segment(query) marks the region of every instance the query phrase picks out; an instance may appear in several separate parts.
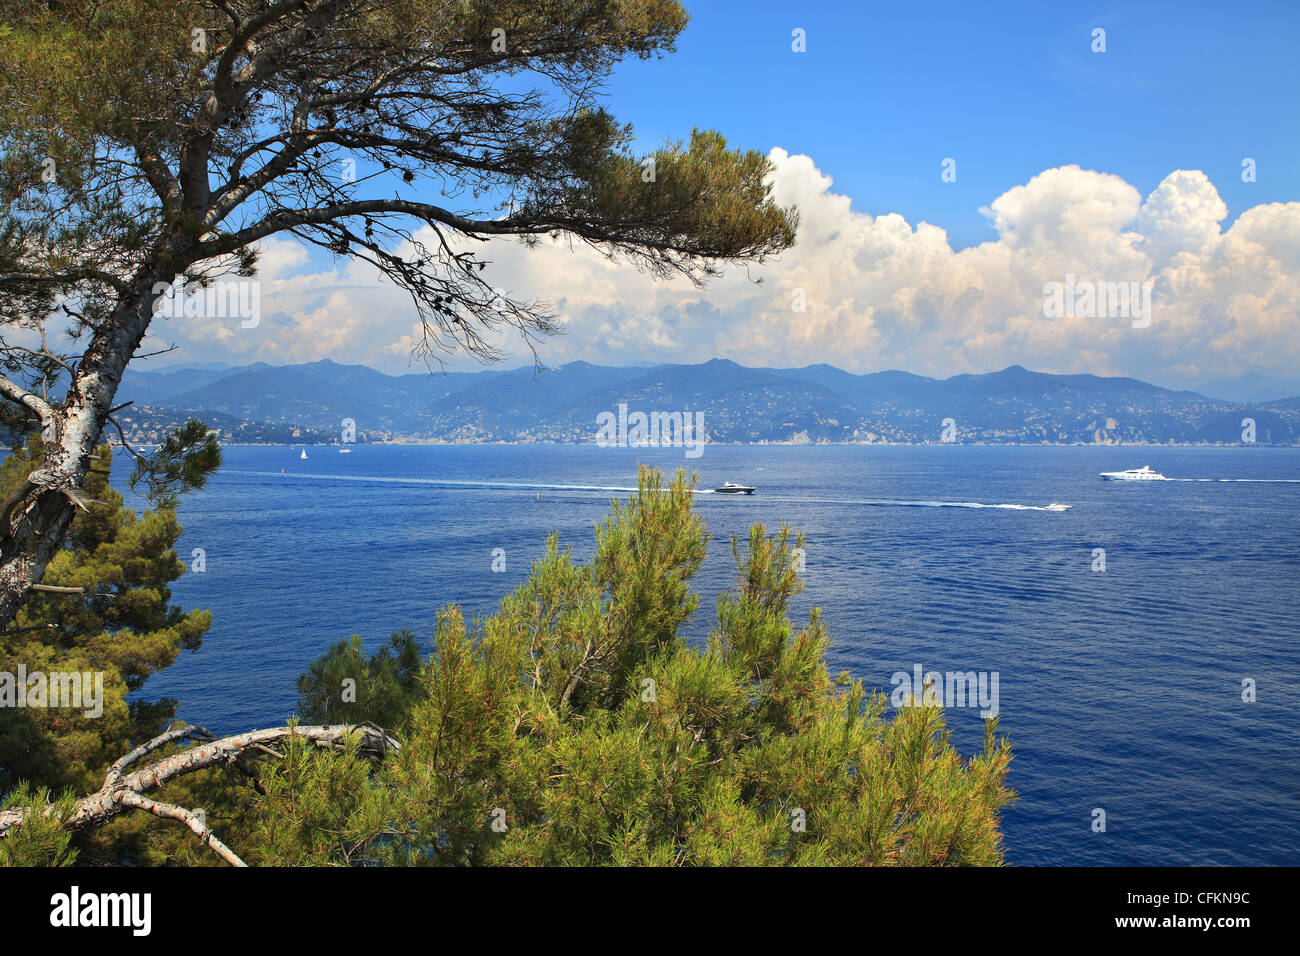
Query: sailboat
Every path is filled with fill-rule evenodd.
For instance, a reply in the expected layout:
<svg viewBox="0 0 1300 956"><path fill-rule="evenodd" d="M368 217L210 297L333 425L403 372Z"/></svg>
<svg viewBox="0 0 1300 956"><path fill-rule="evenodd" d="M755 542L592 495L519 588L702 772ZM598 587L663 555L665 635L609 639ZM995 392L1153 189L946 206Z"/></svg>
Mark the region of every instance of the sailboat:
<svg viewBox="0 0 1300 956"><path fill-rule="evenodd" d="M305 448L304 448L301 453L299 458L304 460L308 458Z"/></svg>

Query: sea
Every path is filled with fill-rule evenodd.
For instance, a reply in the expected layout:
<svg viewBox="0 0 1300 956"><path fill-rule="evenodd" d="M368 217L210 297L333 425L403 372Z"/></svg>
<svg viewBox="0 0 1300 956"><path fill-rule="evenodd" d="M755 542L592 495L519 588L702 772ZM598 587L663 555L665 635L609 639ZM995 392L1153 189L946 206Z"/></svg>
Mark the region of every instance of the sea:
<svg viewBox="0 0 1300 956"><path fill-rule="evenodd" d="M635 482L638 464L697 473L701 490L733 481L757 487L753 496L697 495L712 540L696 584L702 599L686 637L702 644L714 622L717 596L736 579L729 541L756 523L803 532L806 588L794 602L796 623L819 606L831 633L830 665L889 695L918 672L970 673L997 683L997 710L1014 752L1008 783L1020 796L1003 814L1006 860L1011 865L1280 865L1300 863L1300 448L1238 447L708 445L696 459L679 449L522 445L352 445L347 455L335 448L231 447L207 487L182 498L179 555L192 568L173 586L175 603L214 612L203 646L146 682L142 698L175 697L181 717L223 735L283 723L295 709L297 677L335 641L358 633L372 650L405 627L429 644L440 607L459 604L469 616L486 615L523 580L553 531L582 561L594 554L594 527ZM954 699L946 712L955 748L968 757L982 745L981 705ZM1104 482L1098 473L1146 465L1180 481Z"/></svg>

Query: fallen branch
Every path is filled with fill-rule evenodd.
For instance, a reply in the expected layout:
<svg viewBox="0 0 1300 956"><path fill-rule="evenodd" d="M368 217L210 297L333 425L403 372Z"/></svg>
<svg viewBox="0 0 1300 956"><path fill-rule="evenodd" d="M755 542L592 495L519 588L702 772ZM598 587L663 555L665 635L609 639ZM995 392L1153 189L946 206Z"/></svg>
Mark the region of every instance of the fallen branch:
<svg viewBox="0 0 1300 956"><path fill-rule="evenodd" d="M61 823L65 830L76 831L103 822L126 809L138 809L183 823L211 849L232 865L243 866L244 862L208 829L196 812L148 798L144 795L183 775L222 764L241 764L247 750L274 753L269 746L292 737L302 738L322 747L341 748L352 734L360 734L360 751L376 758L401 748L399 742L374 724L344 724L269 728L218 739L199 725L175 726L129 752L109 766L102 789L77 801L72 813ZM161 759L127 775L126 768L139 759L171 743L188 739L196 740L198 745ZM6 837L11 829L22 825L29 811L26 807L0 811L0 840Z"/></svg>

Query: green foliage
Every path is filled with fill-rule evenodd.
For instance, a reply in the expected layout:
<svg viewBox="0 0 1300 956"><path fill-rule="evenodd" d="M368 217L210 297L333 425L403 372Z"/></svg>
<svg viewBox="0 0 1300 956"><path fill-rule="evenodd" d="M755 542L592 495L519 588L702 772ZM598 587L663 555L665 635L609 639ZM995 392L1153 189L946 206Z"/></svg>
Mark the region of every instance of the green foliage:
<svg viewBox="0 0 1300 956"><path fill-rule="evenodd" d="M696 281L718 273L720 261L760 261L794 243L797 216L771 201L769 162L760 152L729 150L720 133L695 130L688 145L671 141L647 158L633 153L634 134L599 105L603 86L619 61L669 54L689 19L678 0L408 0L270 5L252 0L115 0L111 3L73 4L0 0L0 273L9 274L0 303L0 322L39 327L61 302L73 337L103 329L123 294L118 278L140 273L204 283L227 271L254 275L257 240L284 230L340 256L362 255L411 294L424 324L416 355L457 348L491 359L500 354L482 333L509 324L528 337L553 334L561 327L545 303L502 296L481 272L490 264L471 253L413 243L403 218L475 236L490 232L536 241L563 234L660 275L683 274ZM445 209L395 194L420 181L456 206ZM26 356L22 374L33 382L50 370L47 356ZM342 174L344 158L370 166L364 175Z"/></svg>
<svg viewBox="0 0 1300 956"><path fill-rule="evenodd" d="M33 789L25 785L13 792L0 803L0 810L23 808L27 811L22 824L11 829L4 839L0 839L0 867L69 866L76 861L76 852L70 848L72 834L62 828L62 823L72 812L75 798L70 790L55 799L46 788Z"/></svg>
<svg viewBox="0 0 1300 956"><path fill-rule="evenodd" d="M400 730L413 700L422 663L415 634L404 630L393 634L389 643L367 659L363 652L363 643L360 635L353 635L350 640L340 640L324 655L312 663L308 672L299 677L298 714L309 724L328 724L370 722L390 730Z"/></svg>
<svg viewBox="0 0 1300 956"><path fill-rule="evenodd" d="M1003 861L999 814L1015 797L1005 786L1011 751L989 720L983 750L968 760L954 750L939 707L912 705L886 717L887 699L844 675L832 679L824 661L830 638L817 610L799 627L790 618L790 602L800 590L796 552L803 542L788 529L751 528L747 542L732 541L738 586L718 599L716 624L703 647L689 647L680 634L699 603L689 584L706 554L707 536L683 475L666 485L655 471L642 470L637 493L596 528L596 555L579 565L553 536L525 582L488 619L467 624L458 607L439 614L431 659L421 663L415 637L404 630L368 657L358 636L336 643L299 681L299 710L307 720L333 723L370 721L399 730L403 746L377 764L359 753L355 739L333 752L290 738L279 754L263 754L252 785L237 769L210 770L172 782L157 795L164 801L206 809L208 824L248 862L272 865L998 865ZM78 627L122 638L112 721L28 728L28 738L47 742L52 754L28 777L46 790L21 786L9 794L9 805L45 807L54 776L93 790L105 764L158 726L160 710L126 711L120 698L184 646L190 616L166 606L175 557L155 550L174 541L174 515L148 536L130 535L157 515L136 519L104 485L69 539L67 575L97 595L108 580L128 597L151 580L156 600L56 602L45 594L31 613L70 639L57 651L40 639L44 628L4 636L7 660L20 650L24 660L96 659L105 649ZM218 865L182 828L131 813L71 841L57 823L72 807L66 794L0 842L0 863L68 863L78 847L85 861ZM169 624L153 658L139 648L140 629ZM21 480L31 450L17 452L0 474L8 484ZM34 760L8 733L4 767Z"/></svg>
<svg viewBox="0 0 1300 956"><path fill-rule="evenodd" d="M245 862L284 866L348 865L368 862L372 845L385 840L390 831L385 822L385 806L369 783L372 768L368 759L358 755L354 739L340 752L325 752L299 739L289 739L283 759L264 779L264 789L251 823L250 842L254 848Z"/></svg>
<svg viewBox="0 0 1300 956"><path fill-rule="evenodd" d="M43 585L83 589L83 594L32 592L10 627L0 634L0 668L13 673L20 664L29 672L89 672L103 676L102 715L88 717L82 708L0 708L0 795L13 789L22 781L53 789L70 788L80 795L100 788L107 765L139 743L156 735L176 714L175 700L127 702L127 696L141 689L151 675L173 663L182 650L197 650L212 620L210 611L186 611L172 603L170 585L186 571L173 548L182 530L170 506L138 516L108 483L112 454L107 446L100 448L83 484L88 511L78 511L61 548L43 576ZM126 846L146 835L143 815L131 815L97 831L77 845L113 859L140 849ZM43 449L39 436L32 436L25 447L16 448L0 467L0 499L8 495L40 461Z"/></svg>
<svg viewBox="0 0 1300 956"><path fill-rule="evenodd" d="M609 155L587 185L565 197L569 203L589 205L612 222L654 222L674 236L675 243L701 256L722 258L739 254L759 257L780 251L794 243L798 220L795 210L776 207L770 201L769 163L764 154L753 150L742 153L728 152L725 138L719 132L695 129L686 148L681 142L670 142L645 159L625 154ZM646 160L653 160L654 178L648 183Z"/></svg>
<svg viewBox="0 0 1300 956"><path fill-rule="evenodd" d="M401 750L371 770L355 756L292 751L257 805L257 826L243 850L263 862L464 864L767 865L994 865L1002 863L999 813L1015 796L1004 786L1011 751L990 720L983 751L968 761L954 751L940 709L914 705L885 718L886 699L844 675L832 680L824 664L829 638L817 611L798 629L789 618L790 599L800 590L792 532L752 528L746 549L733 542L739 588L718 601L716 626L703 649L688 647L678 632L698 603L688 584L704 557L707 538L682 475L665 488L656 472L642 471L637 494L597 528L597 553L590 565L577 565L553 538L524 585L503 600L498 613L469 627L454 606L439 616L433 655L410 695ZM350 667L361 674L360 643L336 646L302 681L305 699Z"/></svg>
<svg viewBox="0 0 1300 956"><path fill-rule="evenodd" d="M175 509L178 494L204 487L208 478L221 465L221 449L215 436L201 420L190 419L183 425L169 431L155 450L148 454L138 455L128 483L134 492L142 484L153 506Z"/></svg>

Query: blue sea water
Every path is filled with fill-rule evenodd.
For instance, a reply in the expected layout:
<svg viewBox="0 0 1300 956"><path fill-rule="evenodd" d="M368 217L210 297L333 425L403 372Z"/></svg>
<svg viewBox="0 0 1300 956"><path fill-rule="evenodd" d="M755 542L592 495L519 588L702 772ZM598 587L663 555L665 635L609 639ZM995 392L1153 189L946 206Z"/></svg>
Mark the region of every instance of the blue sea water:
<svg viewBox="0 0 1300 956"><path fill-rule="evenodd" d="M147 682L143 697L177 697L182 717L224 734L282 722L294 708L297 676L334 641L358 632L373 649L399 628L412 628L428 644L438 609L452 602L484 615L524 577L553 530L585 560L613 492L530 486L633 486L638 462L698 471L704 489L732 480L758 486L754 497L698 496L713 541L696 585L702 596L691 637L701 641L712 623L715 597L734 580L729 540L759 521L773 529L784 521L806 534L806 589L795 604L800 617L820 605L833 638L830 663L889 693L895 672L914 670L998 672L1001 728L1015 747L1010 782L1021 797L1004 815L1007 858L1011 864L1296 864L1300 850L1300 482L1300 448L708 446L702 458L687 460L680 449L619 449L584 446L358 446L346 456L331 448L310 448L305 461L287 447L231 447L209 487L182 500L181 559L202 547L207 570L185 575L173 588L177 603L213 610L215 620L202 648ZM1104 483L1097 472L1144 465L1178 478L1253 478L1250 482ZM969 756L983 736L976 708L949 710L955 746ZM1070 511L870 503L883 501L1041 506L1068 502ZM506 572L491 571L495 548L506 551ZM1092 830L1096 807L1106 811L1106 832ZM1257 701L1242 701L1246 678L1255 681ZM1105 572L1093 571L1097 548L1105 549Z"/></svg>

